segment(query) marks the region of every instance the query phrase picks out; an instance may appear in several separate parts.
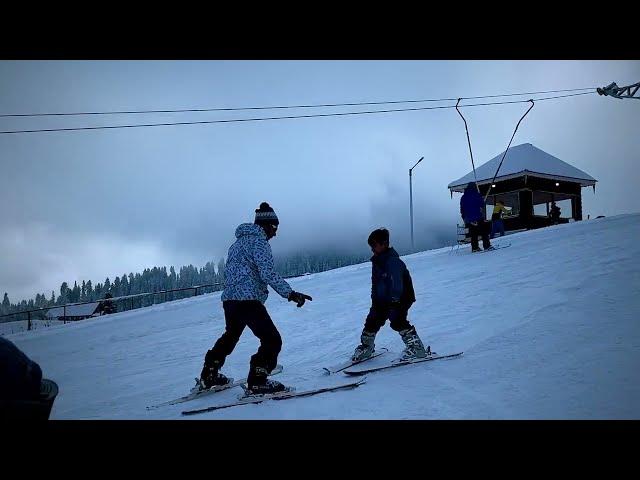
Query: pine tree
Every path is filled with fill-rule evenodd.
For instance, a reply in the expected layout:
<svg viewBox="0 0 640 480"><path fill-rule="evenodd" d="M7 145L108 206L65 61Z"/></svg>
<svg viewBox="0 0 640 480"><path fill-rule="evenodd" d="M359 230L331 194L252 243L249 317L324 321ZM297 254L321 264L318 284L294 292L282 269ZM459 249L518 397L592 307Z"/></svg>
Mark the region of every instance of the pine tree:
<svg viewBox="0 0 640 480"><path fill-rule="evenodd" d="M224 273L225 267L225 263L224 258L221 258L218 263L217 267L218 277L218 282L224 285L225 276Z"/></svg>
<svg viewBox="0 0 640 480"><path fill-rule="evenodd" d="M124 274L122 275L121 286L121 291L120 295L124 296L129 295L129 288L130 288L127 276L128 275Z"/></svg>
<svg viewBox="0 0 640 480"><path fill-rule="evenodd" d="M60 290L60 295L58 298L58 302L56 302L60 305L64 304L69 303L69 295L70 291L67 282L63 282L61 285Z"/></svg>
<svg viewBox="0 0 640 480"><path fill-rule="evenodd" d="M80 292L81 294L80 288L77 284L77 281L74 281L74 287L72 291L71 297L71 301L74 302L79 302L80 300Z"/></svg>

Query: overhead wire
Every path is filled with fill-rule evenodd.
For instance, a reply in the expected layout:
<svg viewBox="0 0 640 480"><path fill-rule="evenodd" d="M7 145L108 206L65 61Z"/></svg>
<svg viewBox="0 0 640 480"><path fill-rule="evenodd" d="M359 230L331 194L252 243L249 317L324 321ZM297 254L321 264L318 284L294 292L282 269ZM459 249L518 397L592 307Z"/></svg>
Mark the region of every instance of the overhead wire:
<svg viewBox="0 0 640 480"><path fill-rule="evenodd" d="M4 135L11 134L30 133L76 131L133 128L206 124L214 124L267 121L312 118L332 117L362 115L431 110L456 108L456 105L442 105L438 106L416 107L394 109L374 110L350 112L339 112L282 116L224 119L192 121L170 122L112 125L69 127L10 130L0 131ZM594 91L576 93L524 100L517 100L494 102L488 102L460 105L457 107L472 107L498 105L526 103L531 100L541 101L585 95L597 93Z"/></svg>

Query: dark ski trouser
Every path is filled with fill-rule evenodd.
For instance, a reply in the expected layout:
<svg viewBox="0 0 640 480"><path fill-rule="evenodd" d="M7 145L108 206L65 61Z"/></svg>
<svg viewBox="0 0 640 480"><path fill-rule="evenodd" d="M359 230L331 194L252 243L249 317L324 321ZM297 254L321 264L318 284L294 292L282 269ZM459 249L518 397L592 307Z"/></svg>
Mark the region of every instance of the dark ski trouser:
<svg viewBox="0 0 640 480"><path fill-rule="evenodd" d="M282 346L282 340L280 335L263 304L258 301L237 301L230 300L222 302L225 315L226 329L222 336L218 339L213 348L206 353L205 364L210 365L215 361L219 362L220 367L224 364L225 358L233 351L245 328L247 325L260 342L260 346L257 352L251 357L250 366L264 368L270 373L277 364L277 358Z"/></svg>
<svg viewBox="0 0 640 480"><path fill-rule="evenodd" d="M490 244L488 228L488 222L481 220L477 222L477 225L469 224L469 233L470 233L472 249L479 249L479 242L478 238L479 234L482 238L483 244L484 249L489 248Z"/></svg>
<svg viewBox="0 0 640 480"><path fill-rule="evenodd" d="M407 319L409 306L403 304L398 308L391 308L391 304L381 303L373 303L365 322L364 330L371 333L377 333L385 323L387 319L389 319L391 328L395 331L401 331L412 328L412 326Z"/></svg>

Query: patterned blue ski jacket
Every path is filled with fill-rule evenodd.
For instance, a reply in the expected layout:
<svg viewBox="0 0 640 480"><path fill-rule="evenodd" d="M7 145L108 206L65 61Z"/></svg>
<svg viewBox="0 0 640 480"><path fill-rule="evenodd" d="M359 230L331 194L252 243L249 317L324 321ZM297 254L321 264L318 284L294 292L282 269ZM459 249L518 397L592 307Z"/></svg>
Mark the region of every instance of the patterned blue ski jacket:
<svg viewBox="0 0 640 480"><path fill-rule="evenodd" d="M232 300L257 300L264 304L268 297L268 284L282 297L287 298L292 290L288 283L275 271L272 252L265 233L262 227L255 224L246 223L238 226L235 233L237 240L228 250L228 256L225 268L225 286L221 297L221 301Z"/></svg>

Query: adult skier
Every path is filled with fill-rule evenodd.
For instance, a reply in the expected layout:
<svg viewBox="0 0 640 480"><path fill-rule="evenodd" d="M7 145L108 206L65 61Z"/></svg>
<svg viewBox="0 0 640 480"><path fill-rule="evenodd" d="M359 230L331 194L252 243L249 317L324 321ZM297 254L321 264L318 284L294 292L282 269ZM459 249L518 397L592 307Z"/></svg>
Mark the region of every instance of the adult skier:
<svg viewBox="0 0 640 480"><path fill-rule="evenodd" d="M273 393L285 390L285 386L281 383L267 378L269 374L276 366L278 357L282 344L282 339L264 305L268 295L269 284L278 294L302 307L306 300L313 300L310 296L292 290L288 283L275 271L271 248L268 241L276 235L279 223L278 217L268 203L263 202L255 212L255 220L253 224L245 223L238 226L235 233L237 239L229 249L225 270L225 285L221 298L225 315L226 330L206 354L200 380L202 388L207 388L228 383L229 379L220 372L227 356L232 353L245 327L248 326L252 332L260 341L260 348L251 358L247 384L249 391L253 394Z"/></svg>
<svg viewBox="0 0 640 480"><path fill-rule="evenodd" d="M505 206L503 200L498 200L495 205L493 209L491 227L491 232L490 239L494 239L495 235L499 232L501 237L505 235L503 216L503 214L508 213L511 209Z"/></svg>
<svg viewBox="0 0 640 480"><path fill-rule="evenodd" d="M469 229L469 233L471 238L472 252L480 252L478 236L482 237L484 250L490 250L495 249L490 244L488 223L484 219L484 211L485 203L483 197L479 192L475 182L470 182L465 189L460 202L460 211L462 218Z"/></svg>

